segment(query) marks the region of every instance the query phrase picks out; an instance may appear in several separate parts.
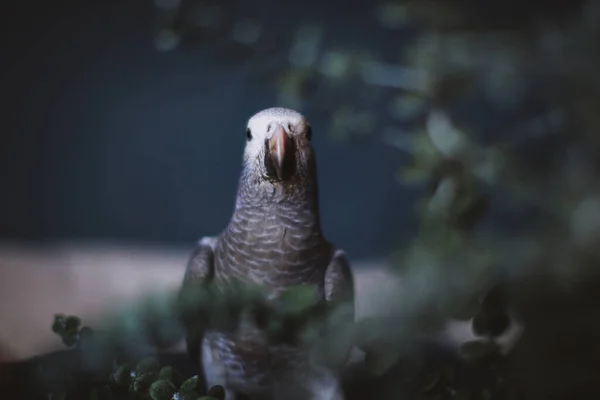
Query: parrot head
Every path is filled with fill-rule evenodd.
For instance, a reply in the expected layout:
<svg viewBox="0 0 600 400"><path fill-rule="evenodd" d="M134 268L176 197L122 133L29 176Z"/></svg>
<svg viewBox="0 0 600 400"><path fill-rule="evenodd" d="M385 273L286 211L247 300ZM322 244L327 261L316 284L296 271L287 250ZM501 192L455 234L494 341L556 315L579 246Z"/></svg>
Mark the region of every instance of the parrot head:
<svg viewBox="0 0 600 400"><path fill-rule="evenodd" d="M298 183L313 177L315 172L314 154L311 143L312 129L306 118L301 114L294 110L282 108L270 108L259 112L248 120L246 131L246 145L244 153L244 166L248 172L252 171L256 178L274 184Z"/></svg>

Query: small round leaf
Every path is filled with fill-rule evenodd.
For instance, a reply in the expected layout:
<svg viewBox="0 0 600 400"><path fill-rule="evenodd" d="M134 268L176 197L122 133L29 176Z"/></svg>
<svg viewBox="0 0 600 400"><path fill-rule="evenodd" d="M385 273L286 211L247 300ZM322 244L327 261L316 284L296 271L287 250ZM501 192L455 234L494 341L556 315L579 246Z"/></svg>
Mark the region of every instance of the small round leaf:
<svg viewBox="0 0 600 400"><path fill-rule="evenodd" d="M179 392L179 393L174 395L174 399L176 398L179 400L197 400L201 397L200 396L196 391L190 391L183 393Z"/></svg>
<svg viewBox="0 0 600 400"><path fill-rule="evenodd" d="M194 376L186 380L182 383L180 388L179 391L180 394L184 394L189 392L193 392L197 391L198 388L199 390L199 379L197 375Z"/></svg>
<svg viewBox="0 0 600 400"><path fill-rule="evenodd" d="M183 381L183 377L171 366L165 366L160 370L158 378L160 380L164 380L172 383L176 388L180 387Z"/></svg>
<svg viewBox="0 0 600 400"><path fill-rule="evenodd" d="M68 331L74 331L78 330L81 324L81 319L75 316L68 316L65 321L65 330Z"/></svg>
<svg viewBox="0 0 600 400"><path fill-rule="evenodd" d="M62 332L64 332L65 328L66 315L60 314L55 314L52 326L52 331L57 334L59 334Z"/></svg>
<svg viewBox="0 0 600 400"><path fill-rule="evenodd" d="M137 376L140 376L148 372L152 372L158 374L159 370L159 364L154 358L148 357L143 359L137 364L135 371Z"/></svg>
<svg viewBox="0 0 600 400"><path fill-rule="evenodd" d="M117 367L115 371L112 375L115 382L120 386L125 387L129 386L131 382L132 376L131 377L132 368L131 364L124 364Z"/></svg>
<svg viewBox="0 0 600 400"><path fill-rule="evenodd" d="M304 285L302 286L297 286L289 289L282 293L277 302L279 311L288 314L299 314L315 306L319 302L319 298L317 288L313 285Z"/></svg>
<svg viewBox="0 0 600 400"><path fill-rule="evenodd" d="M137 394L146 394L150 388L151 384L155 382L157 378L157 373L147 372L136 378L133 383L131 387L132 391Z"/></svg>
<svg viewBox="0 0 600 400"><path fill-rule="evenodd" d="M150 396L152 400L170 400L175 393L176 393L176 389L174 385L170 382L165 380L158 380L151 384L149 390Z"/></svg>

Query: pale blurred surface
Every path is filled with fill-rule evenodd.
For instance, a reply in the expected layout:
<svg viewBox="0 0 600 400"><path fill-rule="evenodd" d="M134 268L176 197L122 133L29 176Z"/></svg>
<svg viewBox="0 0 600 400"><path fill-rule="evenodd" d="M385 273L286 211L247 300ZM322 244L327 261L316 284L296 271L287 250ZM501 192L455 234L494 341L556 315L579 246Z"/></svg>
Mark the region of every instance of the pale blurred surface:
<svg viewBox="0 0 600 400"><path fill-rule="evenodd" d="M163 248L125 245L67 243L39 246L3 242L0 246L0 362L19 360L64 347L59 338L50 331L54 313L74 314L82 318L84 324L92 327L104 316L128 300L133 300L147 293L164 291L178 287L181 282L190 249ZM380 261L353 261L356 285L357 307L357 318L375 314L380 306L388 300L388 295L395 287L395 279ZM449 321L447 328L439 337L446 342L455 345L473 336L468 322ZM498 339L504 347L509 346L521 331L517 326Z"/></svg>

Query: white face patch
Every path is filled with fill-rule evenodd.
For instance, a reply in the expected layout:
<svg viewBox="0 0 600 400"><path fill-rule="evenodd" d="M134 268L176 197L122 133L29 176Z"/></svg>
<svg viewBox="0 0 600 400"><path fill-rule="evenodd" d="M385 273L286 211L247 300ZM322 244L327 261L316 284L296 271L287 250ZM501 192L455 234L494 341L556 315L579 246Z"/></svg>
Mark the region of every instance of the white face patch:
<svg viewBox="0 0 600 400"><path fill-rule="evenodd" d="M280 108L269 108L256 114L249 119L247 126L252 136L251 140L247 141L245 151L245 156L249 158L257 156L264 148L265 144L265 140L269 139L275 130L274 127L278 124L282 126L286 132L291 137L305 134L305 130L309 123L304 116L296 111L290 109Z"/></svg>

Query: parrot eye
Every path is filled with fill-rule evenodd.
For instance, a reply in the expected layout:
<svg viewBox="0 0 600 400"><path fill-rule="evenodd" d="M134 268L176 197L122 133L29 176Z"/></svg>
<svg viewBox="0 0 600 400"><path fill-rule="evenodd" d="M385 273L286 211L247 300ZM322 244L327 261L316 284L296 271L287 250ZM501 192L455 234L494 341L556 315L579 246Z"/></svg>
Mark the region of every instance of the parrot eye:
<svg viewBox="0 0 600 400"><path fill-rule="evenodd" d="M312 130L311 126L307 126L306 131L306 137L308 141L309 139L309 142L312 138Z"/></svg>
<svg viewBox="0 0 600 400"><path fill-rule="evenodd" d="M252 133L249 127L248 129L247 127L246 132L247 141L250 141L252 138Z"/></svg>

